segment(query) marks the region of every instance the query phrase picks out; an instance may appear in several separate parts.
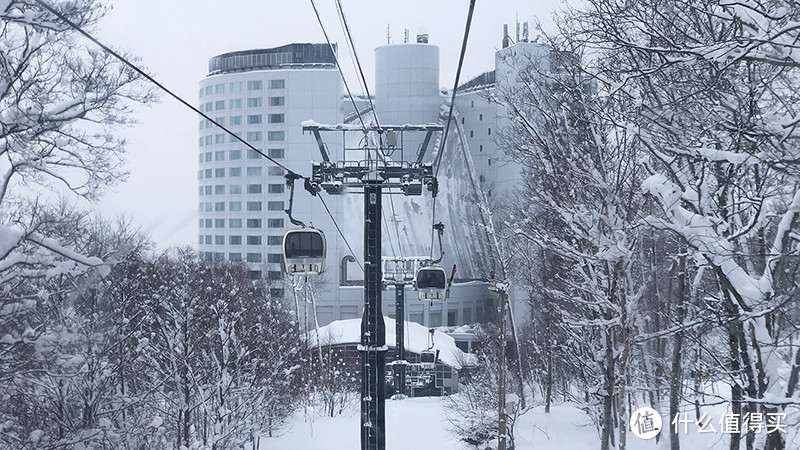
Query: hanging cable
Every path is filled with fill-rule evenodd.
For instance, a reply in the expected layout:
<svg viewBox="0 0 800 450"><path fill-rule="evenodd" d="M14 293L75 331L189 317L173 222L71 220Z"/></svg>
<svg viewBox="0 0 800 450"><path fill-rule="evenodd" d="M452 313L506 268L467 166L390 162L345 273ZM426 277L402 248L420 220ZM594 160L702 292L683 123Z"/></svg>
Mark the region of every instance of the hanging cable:
<svg viewBox="0 0 800 450"><path fill-rule="evenodd" d="M339 72L352 104L366 135L366 126L364 121L357 106L339 62L336 52L329 38L314 0L310 0L312 6L324 36L330 48L334 58L335 64Z"/></svg>
<svg viewBox="0 0 800 450"><path fill-rule="evenodd" d="M453 113L456 93L459 82L465 56L467 44L471 26L475 4L475 0L471 0L467 17L460 55L451 96L449 110L446 124L444 132L442 136L440 148L435 158L434 165L434 178L438 177L438 174L448 135ZM434 234L436 219L436 200L438 193L438 189L434 189L432 197L432 218L431 241L430 247L431 251L431 258L433 258Z"/></svg>
<svg viewBox="0 0 800 450"><path fill-rule="evenodd" d="M334 218L323 197L320 194L318 197L322 203L329 216L333 222L339 234L343 239L351 254L362 271L364 271L364 268L362 264L355 255L354 251L347 240L338 224Z"/></svg>
<svg viewBox="0 0 800 450"><path fill-rule="evenodd" d="M35 0L35 2L56 16L65 23L97 45L104 51L113 56L175 99L219 128L249 148L288 172L303 178L308 179L308 177L301 176L261 151L239 136L229 130L188 102L173 92L144 71L129 61L124 57L104 44L84 30L78 25L71 21L65 16L42 0Z"/></svg>
<svg viewBox="0 0 800 450"><path fill-rule="evenodd" d="M438 176L439 169L452 117L454 106L456 93L464 61L468 38L471 26L475 4L475 0L471 0L470 4L463 38L461 51L452 92L448 116L444 133L442 137L440 148L434 164L435 168L434 176Z"/></svg>

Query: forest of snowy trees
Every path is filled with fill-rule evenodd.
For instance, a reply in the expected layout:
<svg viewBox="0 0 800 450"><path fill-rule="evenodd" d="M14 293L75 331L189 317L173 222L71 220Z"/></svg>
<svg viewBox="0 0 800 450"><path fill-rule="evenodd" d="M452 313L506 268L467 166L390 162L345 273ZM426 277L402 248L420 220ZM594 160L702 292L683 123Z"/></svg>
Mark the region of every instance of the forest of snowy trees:
<svg viewBox="0 0 800 450"><path fill-rule="evenodd" d="M667 424L689 404L698 420L706 404L727 403L732 414L784 421L792 434L800 424L800 310L798 303L800 230L800 2L792 0L586 0L558 15L558 33L545 38L553 50L548 64L525 60L508 90L495 92L493 100L508 106L508 125L496 137L508 156L525 167L525 184L493 208L494 235L510 281L527 293L530 321L515 324L519 339L501 338L493 323L480 328L479 367L465 377L461 393L449 400L452 426L462 440L480 449L497 436L497 341L507 344L508 391L521 394L521 408L564 402L578 405L595 420L601 450L626 448L631 411L645 405L658 409ZM125 177L120 127L130 125L136 108L153 102L157 94L135 72L83 41L66 25L31 1L0 0L0 448L237 448L277 432L291 413L315 401L325 414L335 415L355 399L354 373L331 353L310 353L296 307L270 296L269 284L248 279L246 265L199 260L191 248L155 252L149 239L124 220L109 221L80 210L73 198L93 200ZM727 433L730 450L787 449L786 433ZM52 2L74 22L91 31L106 12L106 5L84 2ZM669 425L660 438L679 450L681 435Z"/></svg>

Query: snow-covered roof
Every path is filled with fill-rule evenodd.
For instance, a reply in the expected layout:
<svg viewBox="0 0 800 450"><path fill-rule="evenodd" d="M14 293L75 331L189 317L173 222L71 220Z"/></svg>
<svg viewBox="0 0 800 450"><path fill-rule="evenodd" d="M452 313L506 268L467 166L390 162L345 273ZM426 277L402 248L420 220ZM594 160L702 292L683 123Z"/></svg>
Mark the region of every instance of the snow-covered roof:
<svg viewBox="0 0 800 450"><path fill-rule="evenodd" d="M361 339L361 318L356 319L338 320L318 329L320 341L325 345L359 344ZM453 338L439 331L434 331L433 348L440 351L439 360L443 363L458 370L467 365L475 365L474 356L464 352L457 347ZM407 351L419 353L427 349L429 345L428 328L417 323L405 321L405 328L406 333L405 346ZM394 318L384 317L386 332L386 345L394 350L396 341L396 324ZM317 332L312 329L310 345L316 347L317 338Z"/></svg>

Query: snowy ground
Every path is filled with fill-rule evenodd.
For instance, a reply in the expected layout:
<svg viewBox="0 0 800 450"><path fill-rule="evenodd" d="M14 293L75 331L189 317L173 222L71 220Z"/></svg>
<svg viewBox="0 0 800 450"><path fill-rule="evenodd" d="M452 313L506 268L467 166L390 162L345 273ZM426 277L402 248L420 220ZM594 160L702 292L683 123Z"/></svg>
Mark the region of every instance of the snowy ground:
<svg viewBox="0 0 800 450"><path fill-rule="evenodd" d="M429 448L439 450L464 450L468 448L449 433L442 400L438 398L416 398L399 401L386 400L387 450L424 449ZM589 417L580 409L567 405L553 406L550 414L545 414L542 407L533 408L518 419L515 429L516 450L585 450L600 449L599 440L597 432ZM310 449L341 450L351 450L359 448L359 418L356 410L334 418L317 418L310 422L305 419L302 410L291 420L289 430L282 437L261 439L261 450ZM717 433L699 434L691 427L689 433L681 437L681 448L687 450L718 450L727 449L728 439ZM668 438L657 443L653 440L643 441L629 433L628 450L665 450L669 448ZM703 409L714 419L714 426L724 412L724 406ZM669 420L665 418L663 434L668 432Z"/></svg>

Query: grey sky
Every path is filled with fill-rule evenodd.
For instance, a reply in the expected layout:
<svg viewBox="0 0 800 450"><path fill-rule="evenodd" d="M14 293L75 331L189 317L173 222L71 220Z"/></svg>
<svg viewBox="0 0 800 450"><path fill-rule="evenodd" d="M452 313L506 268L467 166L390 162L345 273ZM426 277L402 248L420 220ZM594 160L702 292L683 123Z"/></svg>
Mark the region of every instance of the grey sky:
<svg viewBox="0 0 800 450"><path fill-rule="evenodd" d="M237 50L272 47L294 42L325 42L309 1L299 0L234 0L227 2L187 0L116 0L109 15L101 22L98 36L106 45L127 50L141 58L141 63L163 84L185 99L196 105L199 80L206 75L208 58L218 54ZM127 213L163 248L172 245L195 245L197 230L197 116L169 96L163 95L160 103L140 110L136 117L139 123L122 134L128 139L128 167L130 179L105 196L100 208L105 216ZM393 1L341 0L371 90L374 83L374 48L385 43L389 24L393 43L402 43L404 28L408 28L412 39L416 34L429 33L431 43L440 47L440 85L452 87L469 2L465 0L397 0ZM557 0L477 0L462 78L462 82L494 67L494 52L501 44L503 23L508 23L513 38L515 20L534 22L538 16L546 31L552 31L551 15L561 2ZM339 55L351 88L358 85L332 0L316 0L331 41L339 43Z"/></svg>

